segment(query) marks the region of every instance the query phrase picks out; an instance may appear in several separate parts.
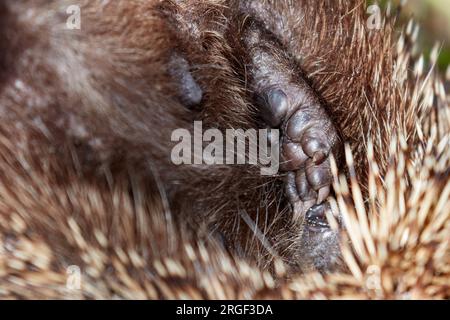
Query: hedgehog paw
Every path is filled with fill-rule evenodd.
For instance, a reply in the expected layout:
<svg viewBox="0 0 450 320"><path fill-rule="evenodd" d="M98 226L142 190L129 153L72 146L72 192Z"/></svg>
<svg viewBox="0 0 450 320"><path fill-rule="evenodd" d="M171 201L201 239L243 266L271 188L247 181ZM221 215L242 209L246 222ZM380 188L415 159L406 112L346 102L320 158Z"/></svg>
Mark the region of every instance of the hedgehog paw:
<svg viewBox="0 0 450 320"><path fill-rule="evenodd" d="M307 211L316 204L320 204L329 196L332 178L330 166L330 155L337 149L339 142L338 134L331 120L310 88L306 84L302 86L291 86L270 88L262 94L262 117L271 127L277 127L281 129L281 152L280 167L281 171L286 172L285 189L288 198L293 207L294 215L304 217Z"/></svg>

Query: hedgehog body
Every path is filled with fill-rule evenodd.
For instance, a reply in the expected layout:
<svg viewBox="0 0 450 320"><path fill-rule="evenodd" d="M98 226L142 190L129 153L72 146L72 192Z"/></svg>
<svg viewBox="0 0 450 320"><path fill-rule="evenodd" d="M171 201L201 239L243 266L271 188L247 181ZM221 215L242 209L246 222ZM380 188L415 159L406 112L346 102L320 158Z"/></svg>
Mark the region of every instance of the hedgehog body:
<svg viewBox="0 0 450 320"><path fill-rule="evenodd" d="M426 75L421 59L416 64L411 54L416 35L412 23L397 40L394 29L395 17L386 17L378 30L367 30L363 1L297 1L186 1L86 1L81 4L82 31L65 29L67 1L5 1L1 6L0 101L2 120L0 127L0 296L10 298L192 298L197 299L318 298L449 298L450 171L450 105L441 78L432 70ZM342 214L343 228L329 215L333 237L340 238L339 268L325 275L313 270L322 245L315 235L302 231L301 223L291 221L277 178L262 178L257 167L175 167L169 162L171 133L175 128L190 128L194 120L201 119L206 127L257 128L261 126L232 44L236 23L243 22L232 17L236 8L265 22L267 30L273 30L285 49L302 68L312 88L320 95L347 145L345 166L338 163L334 168L336 200L330 203ZM277 21L265 17L265 9L276 13ZM196 109L201 97L201 110ZM404 72L411 65L414 71Z"/></svg>

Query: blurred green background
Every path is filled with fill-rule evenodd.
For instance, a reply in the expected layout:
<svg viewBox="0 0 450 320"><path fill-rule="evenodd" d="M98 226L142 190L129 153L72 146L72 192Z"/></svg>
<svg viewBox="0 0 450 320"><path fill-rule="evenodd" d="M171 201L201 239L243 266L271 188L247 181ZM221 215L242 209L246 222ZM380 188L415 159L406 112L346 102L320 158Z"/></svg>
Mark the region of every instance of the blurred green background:
<svg viewBox="0 0 450 320"><path fill-rule="evenodd" d="M436 41L440 42L442 45L442 50L439 57L438 64L439 69L445 72L450 63L450 0L407 0L402 17L406 22L413 16L415 21L419 22L421 29L419 37L419 43L426 57L428 56ZM385 5L387 1L385 0L380 0L379 3ZM394 0L393 3L397 4L402 0ZM377 1L368 1L373 2Z"/></svg>

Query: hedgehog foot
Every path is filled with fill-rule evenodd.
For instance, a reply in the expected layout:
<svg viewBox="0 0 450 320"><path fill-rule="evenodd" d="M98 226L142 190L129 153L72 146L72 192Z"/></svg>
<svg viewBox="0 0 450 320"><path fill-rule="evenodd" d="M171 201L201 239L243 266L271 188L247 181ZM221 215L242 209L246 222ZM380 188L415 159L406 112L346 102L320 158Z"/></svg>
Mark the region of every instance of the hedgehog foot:
<svg viewBox="0 0 450 320"><path fill-rule="evenodd" d="M293 207L295 216L304 216L308 210L315 205L321 203L329 196L332 179L330 165L330 157L339 143L338 134L331 120L323 108L311 88L305 83L300 82L299 84L276 85L262 90L261 109L263 119L271 126L281 129L281 159L280 167L281 171L286 172L285 189L288 198Z"/></svg>

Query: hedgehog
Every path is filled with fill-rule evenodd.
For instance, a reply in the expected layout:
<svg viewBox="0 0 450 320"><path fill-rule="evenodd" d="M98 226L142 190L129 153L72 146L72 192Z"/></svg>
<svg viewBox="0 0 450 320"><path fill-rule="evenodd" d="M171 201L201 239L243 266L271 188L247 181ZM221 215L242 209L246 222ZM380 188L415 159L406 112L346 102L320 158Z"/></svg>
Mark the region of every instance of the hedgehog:
<svg viewBox="0 0 450 320"><path fill-rule="evenodd" d="M1 51L2 106L1 147L0 296L10 298L246 299L261 298L448 298L449 130L449 105L442 81L433 69L425 74L423 59L413 61L412 52L417 30L412 21L397 40L394 33L395 17L387 14L378 30L367 30L364 1L287 2L271 1L148 1L86 2L81 5L83 31L64 30L66 1L40 3L7 1L1 5L3 47ZM281 125L282 132L290 131L290 122L277 111L299 95L318 107L305 113L315 121L312 139L323 139L314 128L326 127L328 148L314 165L314 173L331 181L317 183L307 178L309 193L315 194L317 206L302 208L307 201L298 189L308 172L301 170L277 177L261 178L254 167L174 168L167 160L171 130L185 127L198 118L207 126L245 128ZM288 153L287 162L301 161ZM326 206L319 202L331 195ZM306 152L308 146L294 140ZM336 55L352 58L337 61ZM315 151L308 160L317 160ZM403 71L413 65L413 73ZM275 12L276 20L266 13Z"/></svg>
<svg viewBox="0 0 450 320"><path fill-rule="evenodd" d="M270 237L287 234L297 237L301 234L301 219L292 219L291 214L281 215L276 213L289 210L288 205L305 204L295 215L304 216L306 210L316 202L324 201L330 191L330 150L337 138L337 132L314 91L302 76L293 77L290 67L296 63L290 55L280 56L284 48L273 39L263 39L268 45L262 51L273 51L266 64L272 63L279 74L287 74L283 79L287 86L277 90L292 105L282 118L286 141L289 130L299 130L285 149L302 146L309 159L290 151L285 162L295 162L299 168L291 167L288 175L304 182L306 199L285 199L279 190L283 184L292 189L298 188L292 182L284 183L285 174L275 177L261 177L258 166L175 166L169 157L173 144L171 134L178 128L192 129L192 121L200 118L205 128L252 128L267 125L261 120L264 106L255 107L254 96L265 97L267 88L247 88L242 73L245 66L240 63L253 58L245 55L245 46L255 47L254 43L235 41L226 37L228 31L236 33L236 39L240 38L240 24L249 13L236 2L202 2L140 1L112 3L86 1L80 4L83 30L66 29L66 16L59 14L69 7L68 2L54 1L40 3L30 2L7 2L2 6L5 24L2 32L6 45L2 66L5 85L1 99L9 120L21 126L26 122L34 123L52 139L44 141L34 140L42 149L44 143L57 152L72 146L81 170L86 175L104 176L111 183L118 177L133 171L144 179L159 181L175 218L190 222L188 227L222 238L226 245L237 254L263 261L259 256L274 251L266 245L263 253L251 247L253 221L267 221L267 227L274 225L280 229ZM303 130L304 125L297 121L302 113L314 118L314 130ZM269 34L269 30L262 25L256 28L257 19L249 28L261 35ZM289 250L279 254L298 268L298 259L291 259ZM308 97L301 109L296 109L302 96ZM318 128L322 125L329 129L325 135ZM132 20L121 18L126 11ZM192 22L192 17L202 16L201 20ZM246 225L242 225L242 217L248 217ZM293 248L292 253L301 253L300 248ZM254 76L254 83L265 81ZM243 56L239 63L235 58L239 54ZM149 13L144 17L138 14L143 11ZM99 11L104 19L97 19ZM199 37L195 30L202 30Z"/></svg>
<svg viewBox="0 0 450 320"><path fill-rule="evenodd" d="M333 165L336 199L331 206L338 206L345 222L345 228L340 230L342 241L341 247L345 270L324 274L313 272L286 278L286 267L280 259L275 262L275 273L270 273L244 260L235 257L214 239L199 239L195 235L182 232L165 205L163 199L147 199L140 194L139 181L134 181L133 194L127 193L129 179L123 179L107 192L101 191L87 181L77 180L77 184L55 187L62 175L77 175L75 167L53 168L34 162L38 158L25 156L19 160L8 145L10 137L5 133L2 148L2 172L15 172L9 176L2 176L2 213L1 227L2 237L0 261L1 296L5 298L126 299L421 299L450 298L449 267L449 166L450 157L448 132L438 139L438 123L433 121L430 135L424 132L423 144L416 150L407 150L404 135L393 141L389 150L389 163L384 181L374 157L373 143L369 142L368 148L370 205L366 208L355 171L351 147L346 147L346 159L351 175L349 183L344 174L338 175L335 163ZM75 267L80 269L79 287L74 285L70 271ZM339 229L336 219L330 214L329 219L333 228ZM441 109L443 120L450 121L447 110ZM35 199L46 199L45 206ZM25 195L23 199L17 199L17 195Z"/></svg>

